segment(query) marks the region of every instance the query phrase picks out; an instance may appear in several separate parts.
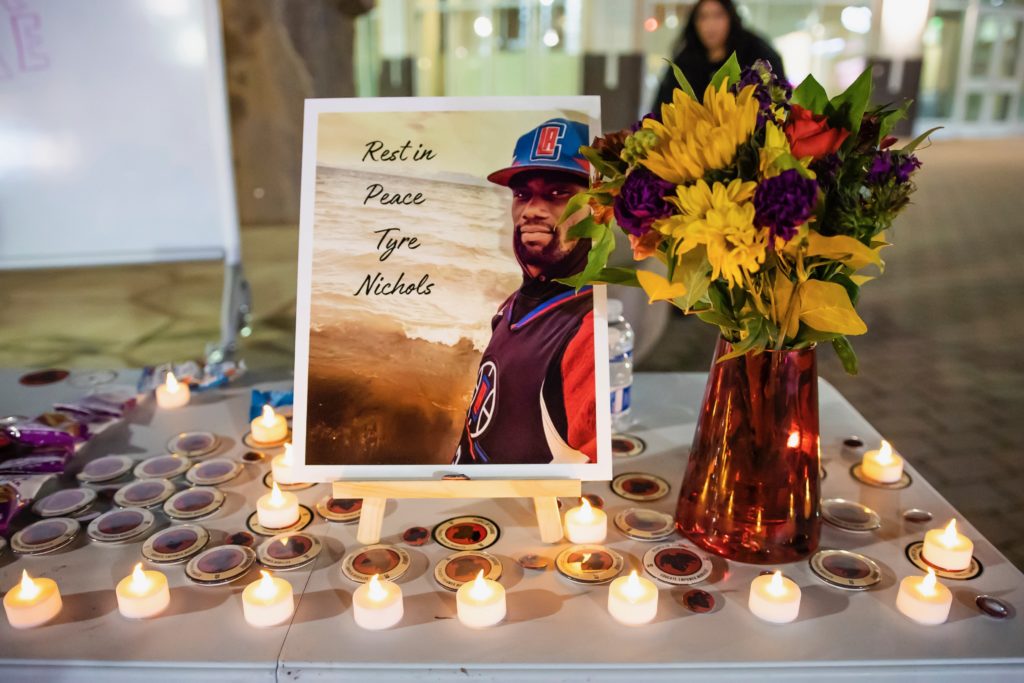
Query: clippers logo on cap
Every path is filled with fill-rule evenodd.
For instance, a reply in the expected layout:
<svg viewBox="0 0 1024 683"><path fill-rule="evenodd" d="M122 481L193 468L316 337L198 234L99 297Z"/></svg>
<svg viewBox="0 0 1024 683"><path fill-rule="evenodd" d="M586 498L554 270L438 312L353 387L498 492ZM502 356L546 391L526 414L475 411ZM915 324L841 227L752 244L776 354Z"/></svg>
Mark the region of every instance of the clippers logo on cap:
<svg viewBox="0 0 1024 683"><path fill-rule="evenodd" d="M533 151L531 155L531 160L544 159L555 159L559 157L561 152L561 144L558 142L565 136L566 130L565 124L553 122L537 129Z"/></svg>

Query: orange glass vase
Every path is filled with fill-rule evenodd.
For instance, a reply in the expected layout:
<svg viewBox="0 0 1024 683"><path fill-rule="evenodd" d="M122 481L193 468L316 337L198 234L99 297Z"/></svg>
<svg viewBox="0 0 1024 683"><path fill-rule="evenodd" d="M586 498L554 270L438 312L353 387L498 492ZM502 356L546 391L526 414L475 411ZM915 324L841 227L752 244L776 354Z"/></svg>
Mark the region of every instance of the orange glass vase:
<svg viewBox="0 0 1024 683"><path fill-rule="evenodd" d="M733 349L730 343L720 338L709 375L677 507L676 519L680 532L704 549L734 561L762 564L778 564L804 559L817 549L820 533L820 494L819 429L816 357L814 348L743 355L718 362Z"/></svg>

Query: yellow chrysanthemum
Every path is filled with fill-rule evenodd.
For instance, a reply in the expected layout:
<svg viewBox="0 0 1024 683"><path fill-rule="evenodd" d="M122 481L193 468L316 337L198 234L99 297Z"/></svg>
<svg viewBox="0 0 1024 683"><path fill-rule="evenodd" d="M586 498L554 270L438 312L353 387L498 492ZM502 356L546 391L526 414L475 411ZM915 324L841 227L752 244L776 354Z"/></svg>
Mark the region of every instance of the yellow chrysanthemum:
<svg viewBox="0 0 1024 683"><path fill-rule="evenodd" d="M749 139L756 125L758 102L753 97L755 86L747 86L737 96L730 92L724 81L717 91L710 85L705 92L702 105L679 89L675 90L672 103L662 105L662 122L647 118L643 125L658 136L658 143L641 163L654 173L667 181L679 184L690 182L703 176L706 171L725 168L732 163L738 146Z"/></svg>
<svg viewBox="0 0 1024 683"><path fill-rule="evenodd" d="M677 188L677 196L671 200L681 212L656 224L661 232L677 240L676 255L681 255L701 245L706 245L708 258L713 270L712 277L722 276L731 284L743 283L743 271L754 273L764 261L770 231L765 228L759 229L754 225L755 209L752 200L757 183L735 179L727 185L716 181L711 188L703 179L690 186Z"/></svg>

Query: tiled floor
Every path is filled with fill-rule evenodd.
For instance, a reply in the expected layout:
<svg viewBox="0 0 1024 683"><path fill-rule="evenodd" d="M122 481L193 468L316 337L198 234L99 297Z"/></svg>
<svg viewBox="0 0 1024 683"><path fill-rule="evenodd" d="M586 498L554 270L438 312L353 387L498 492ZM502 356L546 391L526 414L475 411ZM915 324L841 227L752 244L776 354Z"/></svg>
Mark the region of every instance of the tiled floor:
<svg viewBox="0 0 1024 683"><path fill-rule="evenodd" d="M820 369L881 432L886 435L935 486L1019 566L1024 567L1024 461L1015 428L1024 417L1024 372L1020 339L1024 329L1024 193L1019 189L1024 172L1024 137L1019 139L939 143L920 153L925 164L915 202L892 232L885 276L865 288L859 308L870 329L868 336L853 340L861 360L861 376L847 378L828 347L820 352ZM79 270L0 272L0 366L98 368L134 366L203 356L205 342L217 340L222 271L217 264L177 264ZM253 368L286 372L292 367L296 239L294 226L243 229L243 248L256 316L255 334L243 342L241 357ZM655 353L640 369L707 371L715 330L694 320L673 318Z"/></svg>

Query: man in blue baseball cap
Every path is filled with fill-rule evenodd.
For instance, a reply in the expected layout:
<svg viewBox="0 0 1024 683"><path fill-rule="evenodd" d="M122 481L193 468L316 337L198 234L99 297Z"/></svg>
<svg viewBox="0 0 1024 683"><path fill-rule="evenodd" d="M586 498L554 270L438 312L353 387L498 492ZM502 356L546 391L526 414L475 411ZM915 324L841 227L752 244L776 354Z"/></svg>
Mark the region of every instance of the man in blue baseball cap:
<svg viewBox="0 0 1024 683"><path fill-rule="evenodd" d="M587 125L562 118L549 119L520 137L516 144L511 165L488 175L488 180L512 189L513 250L523 272L523 285L505 301L492 320L492 337L481 360L476 387L453 464L596 463L596 419L592 288L576 290L555 281L582 271L586 263L591 241L567 236L573 221L558 222L571 197L588 187L589 164L578 149L589 142Z"/></svg>

